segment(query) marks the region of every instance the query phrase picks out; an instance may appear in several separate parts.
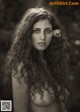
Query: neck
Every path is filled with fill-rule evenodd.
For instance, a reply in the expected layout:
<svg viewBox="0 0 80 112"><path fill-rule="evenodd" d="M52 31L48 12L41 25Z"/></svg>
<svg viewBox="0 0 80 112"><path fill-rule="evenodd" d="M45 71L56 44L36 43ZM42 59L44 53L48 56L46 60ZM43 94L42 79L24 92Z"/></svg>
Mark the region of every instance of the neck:
<svg viewBox="0 0 80 112"><path fill-rule="evenodd" d="M39 51L39 57L42 62L46 64L46 62L44 58L44 52L43 51Z"/></svg>
<svg viewBox="0 0 80 112"><path fill-rule="evenodd" d="M33 53L36 57L36 54L40 60L44 60L44 52L39 50L33 49Z"/></svg>
<svg viewBox="0 0 80 112"><path fill-rule="evenodd" d="M43 51L39 51L39 55L42 59L43 57Z"/></svg>

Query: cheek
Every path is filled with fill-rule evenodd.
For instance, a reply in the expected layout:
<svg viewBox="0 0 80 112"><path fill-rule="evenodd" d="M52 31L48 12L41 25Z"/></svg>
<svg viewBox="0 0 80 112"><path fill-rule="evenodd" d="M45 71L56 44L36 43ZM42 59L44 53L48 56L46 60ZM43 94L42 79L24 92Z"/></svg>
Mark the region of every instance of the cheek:
<svg viewBox="0 0 80 112"><path fill-rule="evenodd" d="M48 36L46 40L47 42L48 45L50 43L52 39L52 35L51 35L49 36Z"/></svg>
<svg viewBox="0 0 80 112"><path fill-rule="evenodd" d="M35 41L39 40L40 36L40 34L34 33L33 32L32 39L33 40L37 40Z"/></svg>
<svg viewBox="0 0 80 112"><path fill-rule="evenodd" d="M32 35L32 43L33 45L37 43L38 41L38 37L36 35Z"/></svg>

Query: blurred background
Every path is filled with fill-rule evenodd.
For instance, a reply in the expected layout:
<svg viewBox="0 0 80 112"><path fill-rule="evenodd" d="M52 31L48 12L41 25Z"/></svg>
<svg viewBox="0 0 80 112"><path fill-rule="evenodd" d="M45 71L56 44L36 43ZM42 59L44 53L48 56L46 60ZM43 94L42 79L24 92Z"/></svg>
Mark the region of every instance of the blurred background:
<svg viewBox="0 0 80 112"><path fill-rule="evenodd" d="M14 30L16 25L19 21L26 10L31 7L36 6L41 6L39 5L46 7L50 9L54 12L55 12L64 28L65 31L69 42L70 44L69 52L70 60L70 69L71 73L69 78L70 80L70 87L73 95L69 105L69 111L72 112L80 112L80 5L78 6L50 6L47 4L51 1L49 0L0 0L0 91L2 91L4 89L2 85L3 75L2 66L3 68L4 61L8 51L10 47L10 41L11 35L13 31ZM61 1L59 0L50 0L53 1ZM78 3L78 0L71 0L73 1L77 1ZM65 0L68 1L70 0Z"/></svg>

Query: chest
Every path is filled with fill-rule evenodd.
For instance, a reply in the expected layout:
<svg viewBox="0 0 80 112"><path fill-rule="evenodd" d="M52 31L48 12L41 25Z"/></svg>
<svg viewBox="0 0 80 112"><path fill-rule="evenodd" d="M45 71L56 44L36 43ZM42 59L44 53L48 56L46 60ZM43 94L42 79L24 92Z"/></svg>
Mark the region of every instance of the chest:
<svg viewBox="0 0 80 112"><path fill-rule="evenodd" d="M52 89L51 89L48 91L43 89L42 91L44 92L40 94L40 93L36 91L34 95L31 96L30 94L30 99L32 103L38 106L44 107L42 106L48 106L56 103L57 102L56 98Z"/></svg>

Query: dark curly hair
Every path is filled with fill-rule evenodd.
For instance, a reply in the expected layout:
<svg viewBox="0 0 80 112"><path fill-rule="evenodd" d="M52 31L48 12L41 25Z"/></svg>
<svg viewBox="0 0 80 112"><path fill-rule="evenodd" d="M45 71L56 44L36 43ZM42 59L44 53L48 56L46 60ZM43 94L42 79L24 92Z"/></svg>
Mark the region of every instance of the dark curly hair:
<svg viewBox="0 0 80 112"><path fill-rule="evenodd" d="M33 25L40 20L44 19L48 19L52 25L53 31L56 29L60 29L62 33L62 28L56 17L54 13L51 13L51 11L49 11L43 8L39 8L35 7L37 8L32 8L28 10L27 11L20 22L17 26L15 31L13 35L13 41L9 52L7 58L7 63L6 61L7 66L6 73L9 74L5 76L8 77L8 81L10 78L13 70L15 71L14 78L15 76L18 80L22 77L23 77L25 82L29 85L30 93L31 91L32 95L35 95L35 91L38 91L40 94L42 99L44 92L43 94L42 88L43 88L49 92L49 87L53 89L55 96L59 98L60 95L63 95L65 99L65 94L66 96L68 92L68 88L66 82L67 76L69 72L68 71L68 64L67 45L66 37L65 39L64 36L63 32L61 36L57 38L58 37L53 36L52 40L50 44L46 50L44 50L43 59L40 55L38 51L34 48L33 47L31 42L31 38L33 31ZM23 65L21 69L21 76L19 77L16 75L18 71L18 69L17 71L18 66L22 61L23 63ZM25 75L24 69L25 70L27 74ZM47 88L46 86L47 83ZM60 91L59 89L60 86Z"/></svg>

